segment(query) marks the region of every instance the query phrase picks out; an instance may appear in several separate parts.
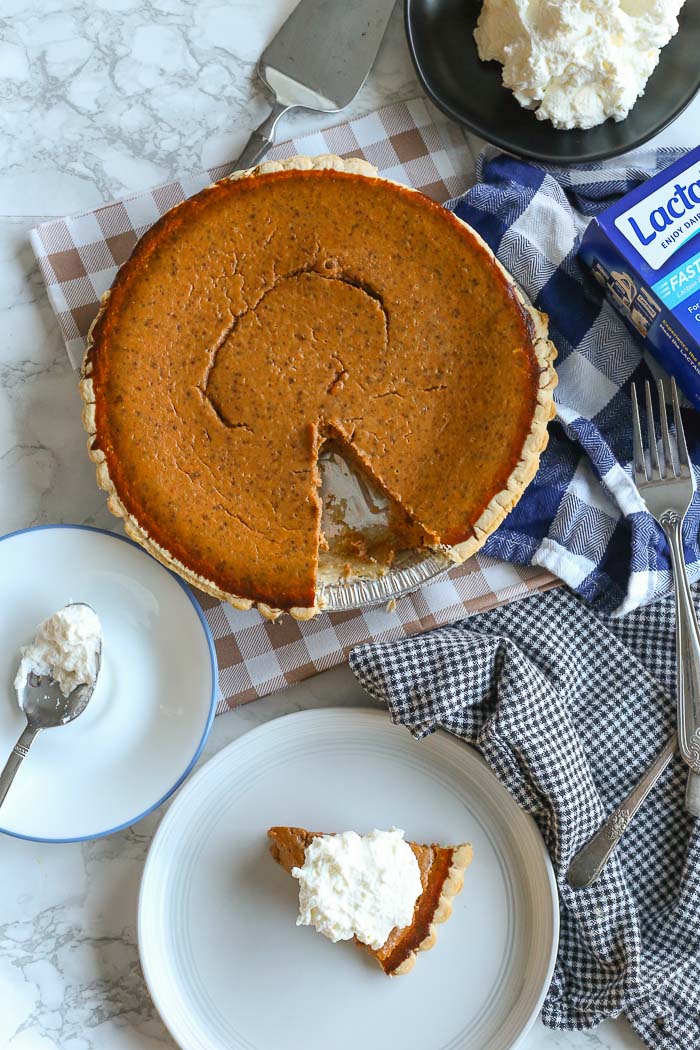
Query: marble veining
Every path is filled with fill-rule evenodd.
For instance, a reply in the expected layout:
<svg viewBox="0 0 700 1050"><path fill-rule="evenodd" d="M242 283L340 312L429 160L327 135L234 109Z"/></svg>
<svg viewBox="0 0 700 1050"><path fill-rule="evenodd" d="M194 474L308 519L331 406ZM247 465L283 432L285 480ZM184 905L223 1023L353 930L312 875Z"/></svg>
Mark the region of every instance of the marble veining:
<svg viewBox="0 0 700 1050"><path fill-rule="evenodd" d="M85 451L76 385L27 240L27 231L43 219L84 209L182 173L216 165L234 157L266 110L264 94L255 76L256 58L296 0L1 0L0 15L0 534L35 524L66 521L114 527ZM149 997L139 967L136 932L138 886L147 850L165 807L132 828L102 841L57 846L36 844L0 836L0 1046L9 1050L160 1050L174 1046ZM298 708L368 702L343 667L217 720L201 761L253 726ZM361 114L387 102L420 94L404 42L401 12L398 4L373 71L348 113ZM641 1045L623 1021L615 1021L591 1033L548 1032L538 1023L525 1043L526 1048L633 1050ZM700 106L697 102L663 137L664 142L694 144ZM330 125L335 118L300 112L290 115L280 134Z"/></svg>
<svg viewBox="0 0 700 1050"><path fill-rule="evenodd" d="M0 166L0 202L13 215L36 210L36 201L46 200L46 214L60 214L84 208L187 172L229 160L243 145L251 128L265 115L264 91L254 72L258 55L295 4L295 0L253 1L247 0L164 0L145 4L138 0L26 0L5 0L2 7L3 42L0 46L0 98L4 99L0 130L7 135L7 152ZM415 78L406 58L398 7L386 41L367 86L348 112L365 112L391 100L417 95ZM289 115L287 127L309 120L306 114Z"/></svg>

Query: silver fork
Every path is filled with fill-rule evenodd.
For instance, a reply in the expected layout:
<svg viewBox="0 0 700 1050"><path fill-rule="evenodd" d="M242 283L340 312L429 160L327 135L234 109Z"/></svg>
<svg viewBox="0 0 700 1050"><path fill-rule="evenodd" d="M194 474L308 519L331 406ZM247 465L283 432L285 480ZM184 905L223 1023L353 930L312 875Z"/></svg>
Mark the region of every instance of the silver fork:
<svg viewBox="0 0 700 1050"><path fill-rule="evenodd" d="M658 452L650 385L648 380L645 385L648 430L649 470L646 463L635 383L631 389L633 421L634 469L635 483L649 510L664 530L670 545L675 587L677 633L676 638L678 717L678 733L673 733L626 797L581 848L571 861L567 871L567 880L574 889L583 889L595 882L640 807L661 776L679 746L683 757L690 768L686 792L686 808L695 818L700 816L700 633L690 591L682 548L682 524L694 493L695 484L680 413L676 385L672 379L672 398L676 431L676 468L668 426L664 387L662 381L658 381L663 459L663 471ZM685 735L681 738L681 725Z"/></svg>
<svg viewBox="0 0 700 1050"><path fill-rule="evenodd" d="M646 381L645 388L649 458L649 470L645 458L636 389L632 383L632 398L635 483L650 512L662 527L669 543L675 587L678 736L680 754L692 772L686 797L688 807L693 813L697 808L699 783L692 774L700 775L700 630L691 595L682 544L682 524L695 492L695 478L690 461L681 417L675 380L671 381L673 412L676 429L675 460L669 431L663 382L658 380L660 426L663 455L661 463L656 437L650 383Z"/></svg>

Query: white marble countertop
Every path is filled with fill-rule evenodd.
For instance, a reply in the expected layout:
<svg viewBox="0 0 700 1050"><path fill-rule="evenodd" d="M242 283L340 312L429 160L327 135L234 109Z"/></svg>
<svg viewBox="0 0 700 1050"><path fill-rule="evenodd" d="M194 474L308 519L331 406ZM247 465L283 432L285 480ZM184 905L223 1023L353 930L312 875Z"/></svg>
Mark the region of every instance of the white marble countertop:
<svg viewBox="0 0 700 1050"><path fill-rule="evenodd" d="M232 159L266 109L253 73L256 57L296 0L3 0L0 16L0 310L2 318L0 368L0 533L36 524L66 521L113 527L84 451L77 388L25 234L40 220L89 207L132 190ZM174 1046L152 1005L141 976L136 941L137 890L147 848L164 809L125 832L91 843L50 846L0 837L0 1046L15 1050L159 1050ZM201 762L252 726L297 708L366 702L350 673L343 668L217 719ZM360 114L387 102L420 95L403 38L401 12L396 10L373 72L350 110ZM591 1033L553 1033L536 1024L524 1047L633 1049L642 1045L620 1019ZM695 145L692 129L700 115L700 99L661 137L665 143ZM298 127L319 127L334 120L304 115L289 118Z"/></svg>

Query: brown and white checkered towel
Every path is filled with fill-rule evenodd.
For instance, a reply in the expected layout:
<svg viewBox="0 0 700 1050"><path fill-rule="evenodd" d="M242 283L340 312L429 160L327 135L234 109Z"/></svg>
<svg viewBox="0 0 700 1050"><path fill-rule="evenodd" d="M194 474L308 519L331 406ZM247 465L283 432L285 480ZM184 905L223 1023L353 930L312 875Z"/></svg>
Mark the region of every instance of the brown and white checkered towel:
<svg viewBox="0 0 700 1050"><path fill-rule="evenodd" d="M285 687L343 662L351 648L362 642L397 640L554 585L554 579L545 570L501 564L479 555L399 601L393 611L383 607L324 614L305 624L286 618L275 624L264 622L256 611L241 612L205 595L198 595L214 636L219 664L221 698L219 712ZM31 232L31 241L73 366L78 369L84 352L86 336L104 292L111 286L119 266L126 260L140 237L171 207L235 170L231 163L206 172L194 174L80 214L47 222ZM462 131L442 119L434 120L422 99L393 105L325 130L290 140L271 149L268 159L279 159L297 154L336 153L345 157L360 157L376 165L382 175L412 187L441 202L462 193L474 164Z"/></svg>

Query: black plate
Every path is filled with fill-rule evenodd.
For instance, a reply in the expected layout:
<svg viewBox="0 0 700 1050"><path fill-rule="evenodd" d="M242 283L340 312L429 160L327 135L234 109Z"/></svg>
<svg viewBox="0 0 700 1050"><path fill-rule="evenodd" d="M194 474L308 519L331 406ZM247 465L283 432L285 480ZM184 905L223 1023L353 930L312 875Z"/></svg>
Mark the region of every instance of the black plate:
<svg viewBox="0 0 700 1050"><path fill-rule="evenodd" d="M679 32L662 51L659 63L648 83L645 93L625 120L618 123L610 120L592 129L564 131L554 129L550 122L537 120L533 113L521 107L510 91L501 85L501 63L480 61L473 35L482 0L405 0L405 19L408 41L416 71L429 97L449 116L477 135L509 152L525 157L560 164L570 164L598 160L632 150L657 134L681 113L700 88L700 0L687 0L681 11Z"/></svg>

